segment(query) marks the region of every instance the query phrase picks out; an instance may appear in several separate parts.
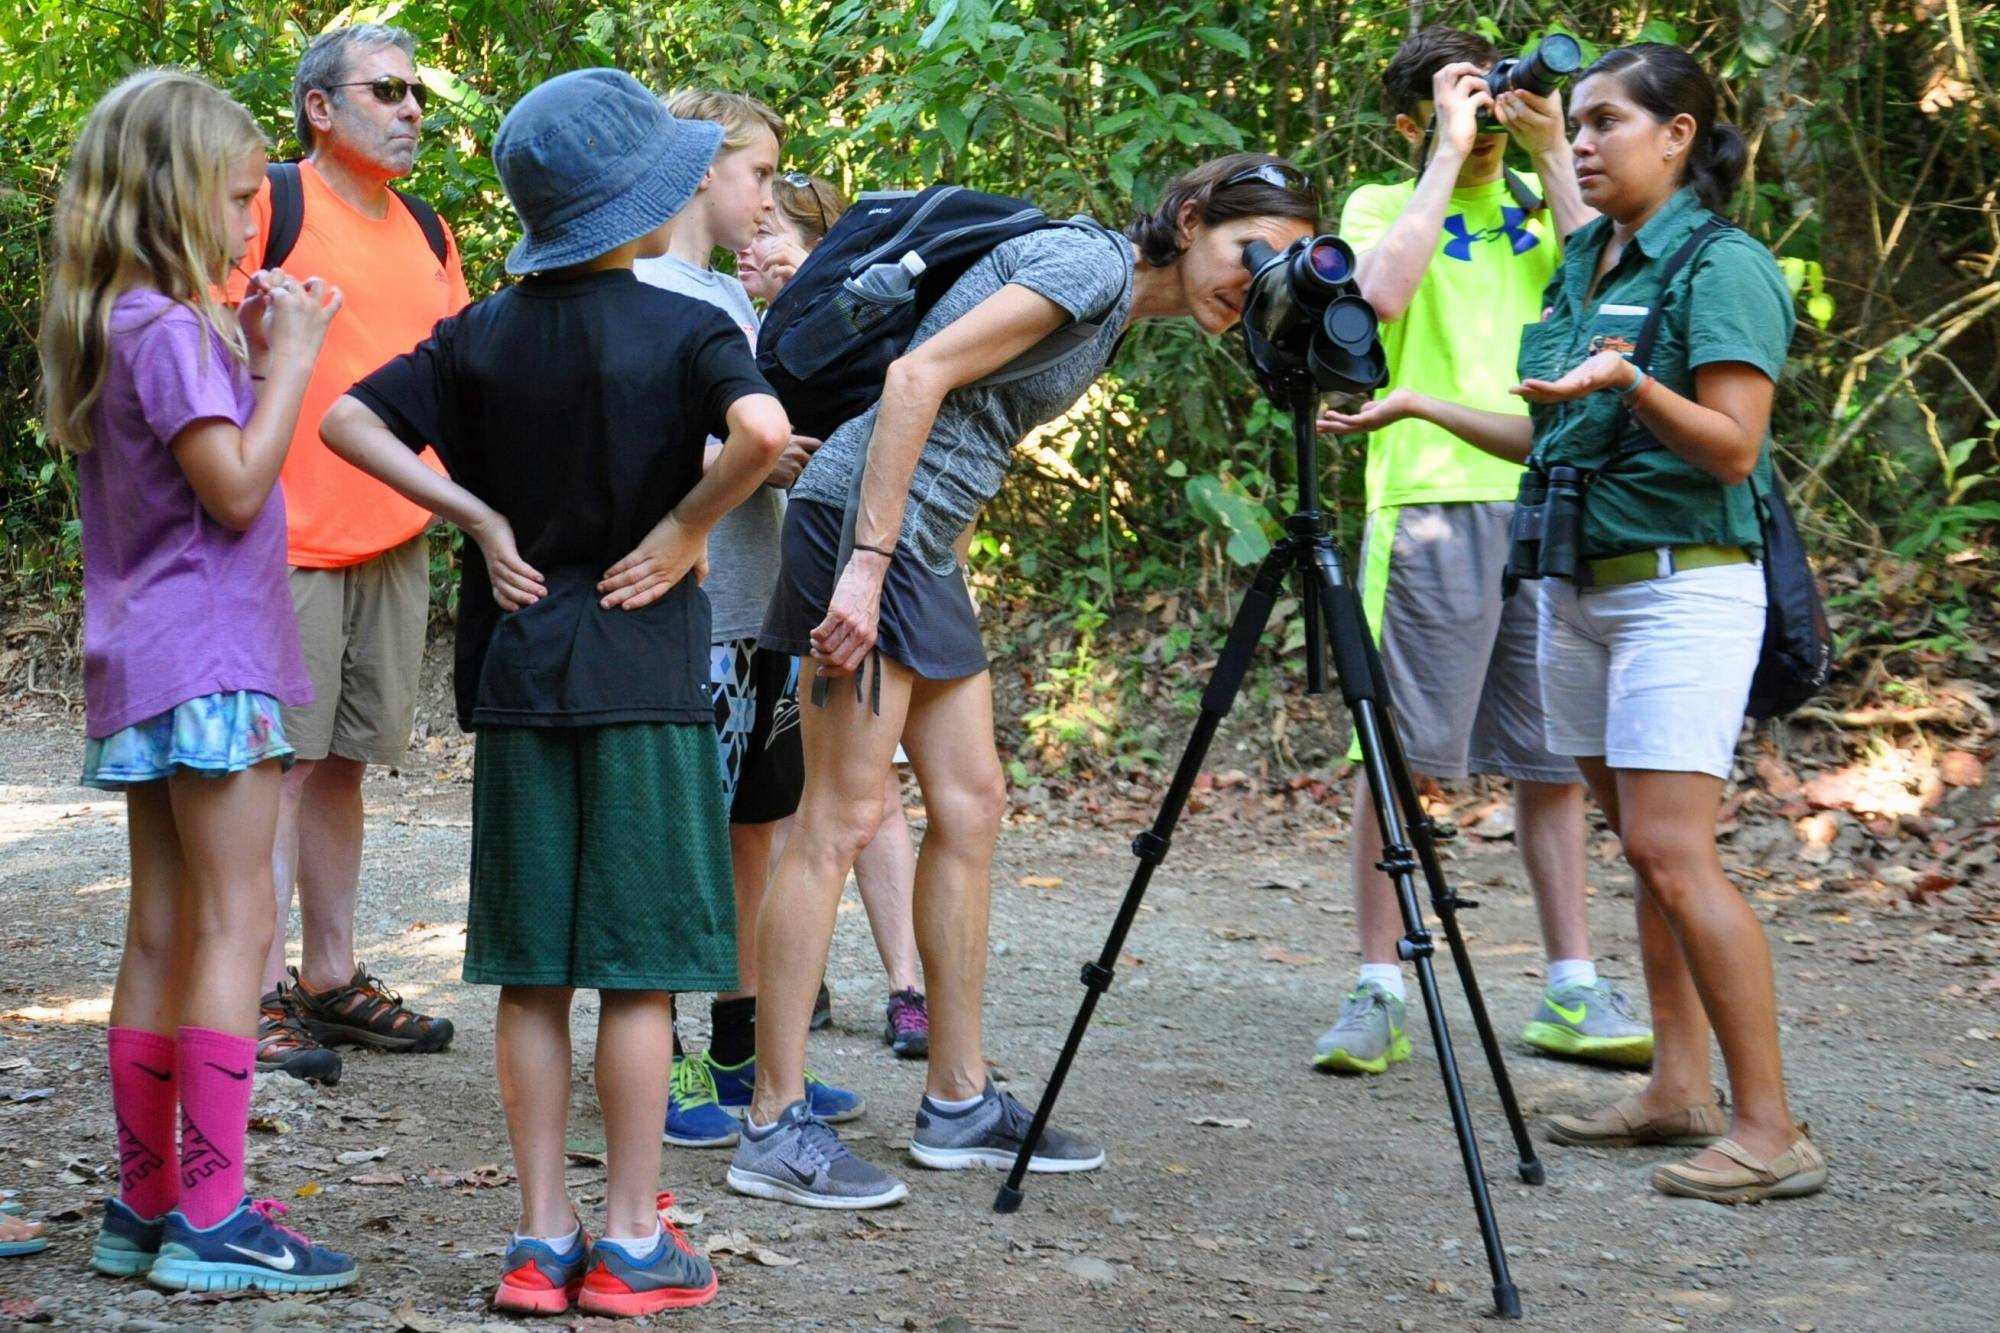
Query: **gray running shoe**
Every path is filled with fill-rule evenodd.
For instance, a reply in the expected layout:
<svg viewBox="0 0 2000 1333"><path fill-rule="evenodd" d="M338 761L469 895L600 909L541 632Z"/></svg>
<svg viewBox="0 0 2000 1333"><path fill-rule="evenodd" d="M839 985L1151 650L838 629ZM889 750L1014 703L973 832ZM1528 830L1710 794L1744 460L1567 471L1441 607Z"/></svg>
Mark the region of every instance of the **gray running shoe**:
<svg viewBox="0 0 2000 1333"><path fill-rule="evenodd" d="M1011 1168L1027 1135L1034 1115L1009 1093L999 1092L989 1078L979 1104L958 1113L941 1109L927 1096L921 1099L909 1151L925 1167L949 1170L976 1167ZM1082 1172L1098 1168L1106 1161L1105 1151L1051 1125L1045 1129L1029 1162L1029 1171L1040 1173Z"/></svg>
<svg viewBox="0 0 2000 1333"><path fill-rule="evenodd" d="M1654 1037L1651 1028L1639 1020L1628 997L1601 976L1593 985L1572 985L1559 992L1546 991L1521 1036L1529 1045L1557 1056L1623 1067L1646 1067L1652 1063Z"/></svg>
<svg viewBox="0 0 2000 1333"><path fill-rule="evenodd" d="M873 1209L896 1203L907 1197L907 1186L848 1151L835 1132L812 1114L803 1098L786 1108L777 1124L766 1130L757 1130L746 1113L735 1155L727 1174L728 1185L738 1193L810 1207L828 1209Z"/></svg>
<svg viewBox="0 0 2000 1333"><path fill-rule="evenodd" d="M1412 1049L1403 1027L1407 1004L1371 980L1348 994L1338 1021L1318 1038L1313 1062L1316 1068L1331 1072L1380 1074L1391 1064L1409 1059Z"/></svg>

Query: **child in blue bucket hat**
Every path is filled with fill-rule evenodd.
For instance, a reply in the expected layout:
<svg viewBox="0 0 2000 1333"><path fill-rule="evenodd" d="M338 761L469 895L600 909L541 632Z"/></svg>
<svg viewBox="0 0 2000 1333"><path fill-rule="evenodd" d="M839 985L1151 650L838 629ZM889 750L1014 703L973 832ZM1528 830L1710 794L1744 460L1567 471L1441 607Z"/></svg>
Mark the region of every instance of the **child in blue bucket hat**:
<svg viewBox="0 0 2000 1333"><path fill-rule="evenodd" d="M338 455L457 524L466 535L454 671L459 722L476 736L466 981L499 985L498 1072L523 1200L493 1303L506 1310L634 1316L710 1300L716 1276L669 1219L658 1177L672 1047L670 992L728 990L736 984L728 834L708 687L709 606L700 585L708 528L758 487L789 441L789 424L737 327L715 307L638 282L632 261L666 251L666 225L700 187L721 138L719 125L673 118L652 93L623 72L598 68L561 75L527 93L504 120L492 146L495 166L524 229L505 266L522 280L437 325L426 342L363 379L323 418L322 437ZM607 1141L606 1219L595 1240L585 1234L564 1186L572 995L579 986L601 992L595 1070ZM416 455L434 444L449 476L436 476ZM711 434L726 443L704 473L704 442Z"/></svg>

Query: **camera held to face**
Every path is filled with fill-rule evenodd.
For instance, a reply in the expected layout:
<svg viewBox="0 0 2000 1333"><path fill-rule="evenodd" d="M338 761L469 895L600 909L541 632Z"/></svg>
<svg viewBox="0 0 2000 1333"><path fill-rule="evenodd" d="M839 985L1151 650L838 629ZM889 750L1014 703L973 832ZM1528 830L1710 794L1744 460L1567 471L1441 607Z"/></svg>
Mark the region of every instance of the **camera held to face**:
<svg viewBox="0 0 2000 1333"><path fill-rule="evenodd" d="M1526 56L1508 58L1498 61L1484 76L1489 94L1496 99L1506 91L1523 91L1545 98L1573 76L1582 65L1582 50L1576 39L1560 32L1545 36ZM1487 133L1498 132L1504 128L1492 117L1489 109L1482 117L1480 131Z"/></svg>
<svg viewBox="0 0 2000 1333"><path fill-rule="evenodd" d="M1251 362L1267 386L1312 386L1321 391L1366 394L1387 378L1386 358L1379 343L1377 316L1355 282L1355 258L1351 249L1334 235L1300 238L1281 253L1259 240L1244 246L1243 261L1253 274L1241 321Z"/></svg>

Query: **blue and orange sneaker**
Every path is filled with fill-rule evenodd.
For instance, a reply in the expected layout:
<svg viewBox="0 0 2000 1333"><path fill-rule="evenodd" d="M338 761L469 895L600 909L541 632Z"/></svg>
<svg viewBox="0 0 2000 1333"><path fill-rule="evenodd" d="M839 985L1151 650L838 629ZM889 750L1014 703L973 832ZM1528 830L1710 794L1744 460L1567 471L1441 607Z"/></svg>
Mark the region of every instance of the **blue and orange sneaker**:
<svg viewBox="0 0 2000 1333"><path fill-rule="evenodd" d="M166 1215L159 1252L148 1273L150 1283L167 1290L210 1291L257 1290L290 1293L320 1292L348 1286L356 1280L358 1268L350 1257L324 1248L276 1220L288 1210L275 1200L246 1201L227 1217L208 1229L195 1228L178 1209Z"/></svg>
<svg viewBox="0 0 2000 1333"><path fill-rule="evenodd" d="M632 1259L621 1246L601 1243L591 1246L588 1266L576 1304L584 1312L624 1318L642 1316L664 1310L699 1306L714 1298L719 1281L710 1262L695 1251L681 1230L666 1215L674 1200L671 1193L661 1192L656 1198L660 1229L653 1248L644 1258Z"/></svg>
<svg viewBox="0 0 2000 1333"><path fill-rule="evenodd" d="M90 1266L95 1272L116 1277L144 1275L152 1266L161 1247L164 1218L145 1220L118 1198L106 1199L105 1215L93 1249Z"/></svg>
<svg viewBox="0 0 2000 1333"><path fill-rule="evenodd" d="M578 1226L575 1242L567 1252L559 1252L540 1240L516 1235L511 1238L503 1259L503 1274L491 1302L496 1309L526 1313L562 1313L578 1296L591 1255L590 1237Z"/></svg>
<svg viewBox="0 0 2000 1333"><path fill-rule="evenodd" d="M707 1062L719 1105L739 1120L746 1113L751 1102L756 1072L755 1056L735 1066L719 1064L705 1053L699 1058ZM865 1112L865 1101L861 1094L826 1083L808 1071L804 1076L806 1098L812 1117L830 1124L846 1123L859 1117Z"/></svg>

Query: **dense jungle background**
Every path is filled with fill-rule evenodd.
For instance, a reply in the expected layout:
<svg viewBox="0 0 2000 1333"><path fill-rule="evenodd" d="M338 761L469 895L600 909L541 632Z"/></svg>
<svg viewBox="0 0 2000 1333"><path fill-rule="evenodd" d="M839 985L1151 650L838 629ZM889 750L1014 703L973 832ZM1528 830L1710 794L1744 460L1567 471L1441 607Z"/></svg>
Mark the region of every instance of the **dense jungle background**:
<svg viewBox="0 0 2000 1333"><path fill-rule="evenodd" d="M1728 110L1756 149L1736 220L1773 248L1798 290L1801 325L1780 397L1777 443L1835 609L1843 668L1829 705L1806 716L1852 733L1905 725L1985 732L1981 679L1990 669L2000 497L2000 213L1993 208L2000 179L2000 6L1945 0L1683 0L1679 3L1286 3L931 0L911 5L790 0L680 0L670 4L458 1L376 5L32 0L0 16L0 618L0 681L60 693L70 679L80 621L75 476L36 420L34 345L48 214L72 134L95 97L131 68L176 62L219 80L264 119L279 155L294 154L287 100L292 65L311 34L333 23L379 18L415 32L433 107L413 189L435 202L457 230L475 295L496 285L515 226L484 150L504 110L535 81L577 65L619 64L659 87L701 82L756 93L792 125L787 161L863 190L951 179L1120 222L1178 169L1222 148L1257 147L1291 155L1314 173L1333 218L1348 189L1409 170L1378 100L1380 66L1413 23L1475 24L1511 48L1559 26L1597 49L1641 38L1686 43L1722 78ZM1146 329L1077 411L1030 440L1011 486L991 510L974 553L994 644L1018 669L1025 702L1011 740L1017 784L1149 768L1179 731L1245 565L1257 560L1297 490L1282 422L1250 384L1236 339L1204 340L1192 328ZM1327 448L1325 482L1351 550L1361 512L1358 444ZM1252 699L1285 743L1285 700L1303 680L1296 625Z"/></svg>

